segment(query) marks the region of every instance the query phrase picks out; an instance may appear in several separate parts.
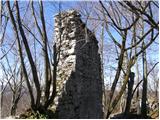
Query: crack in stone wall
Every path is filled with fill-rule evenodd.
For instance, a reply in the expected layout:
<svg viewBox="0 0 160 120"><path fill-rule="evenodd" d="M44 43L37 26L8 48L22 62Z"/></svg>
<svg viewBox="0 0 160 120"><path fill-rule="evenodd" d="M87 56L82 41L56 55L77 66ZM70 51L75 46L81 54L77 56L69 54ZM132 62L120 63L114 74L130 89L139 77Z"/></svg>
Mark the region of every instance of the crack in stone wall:
<svg viewBox="0 0 160 120"><path fill-rule="evenodd" d="M59 50L58 57L59 60L57 68L57 86L58 96L56 100L57 105L56 106L56 113L58 118L103 118L102 101L102 90L101 69L100 56L98 52L98 42L94 34L90 30L86 28L86 25L82 21L78 12L74 10L69 10L55 16L55 42L58 52Z"/></svg>

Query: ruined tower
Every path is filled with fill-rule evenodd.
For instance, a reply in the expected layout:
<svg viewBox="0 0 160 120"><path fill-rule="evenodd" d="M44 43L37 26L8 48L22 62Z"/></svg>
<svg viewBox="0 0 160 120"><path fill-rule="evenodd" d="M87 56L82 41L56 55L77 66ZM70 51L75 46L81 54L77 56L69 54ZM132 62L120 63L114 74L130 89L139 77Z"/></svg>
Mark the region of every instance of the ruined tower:
<svg viewBox="0 0 160 120"><path fill-rule="evenodd" d="M70 10L61 13L55 16L55 42L58 53L57 56L58 61L57 72L57 81L58 87L57 85L58 96L57 100L56 113L59 118L103 118L102 105L102 86L100 60L100 56L98 52L98 42L94 34L90 30L86 28L86 25L82 21L79 13L74 10Z"/></svg>

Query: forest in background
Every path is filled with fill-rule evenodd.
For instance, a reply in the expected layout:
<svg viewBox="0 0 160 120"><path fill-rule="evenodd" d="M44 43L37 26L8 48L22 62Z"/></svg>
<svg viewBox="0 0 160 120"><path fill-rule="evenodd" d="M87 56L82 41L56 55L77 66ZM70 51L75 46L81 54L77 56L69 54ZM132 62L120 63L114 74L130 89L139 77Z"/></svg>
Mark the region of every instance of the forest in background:
<svg viewBox="0 0 160 120"><path fill-rule="evenodd" d="M79 1L75 2L67 1L60 2L48 1L22 1L24 2L16 1L1 1L0 8L0 65L1 107L1 116L3 117L19 115L24 112L29 108L40 113L44 113L53 103L53 101L56 96L56 73L55 71L57 66L55 57L57 52L54 48L54 15L63 11L70 9L76 10L81 14L81 18L90 30L95 34L97 39L99 42L99 52L101 55L103 86L104 84L104 96L103 100L104 108L104 118L108 118L113 114L124 112L125 114L129 114L133 105L131 101L135 101L134 113L141 114L144 118L148 115L152 115L155 110L158 113L159 108L149 108L148 104L150 101L158 103L159 99L159 75L158 77L159 70L158 66L159 62L158 58L159 46L159 39L158 41L159 33L159 5L158 1L97 1L93 2L87 1ZM44 90L45 98L41 97ZM151 113L149 109L154 109ZM51 86L54 87L50 92Z"/></svg>

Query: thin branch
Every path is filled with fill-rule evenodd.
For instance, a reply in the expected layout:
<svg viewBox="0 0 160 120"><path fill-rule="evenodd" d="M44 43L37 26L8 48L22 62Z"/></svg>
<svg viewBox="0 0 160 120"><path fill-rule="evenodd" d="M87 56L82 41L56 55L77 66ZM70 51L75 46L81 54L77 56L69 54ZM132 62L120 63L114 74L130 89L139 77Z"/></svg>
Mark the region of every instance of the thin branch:
<svg viewBox="0 0 160 120"><path fill-rule="evenodd" d="M154 38L150 40L150 41L147 45L146 44L142 50L141 50L134 56L132 57L137 57L146 49L152 44L157 37L158 37L159 33L157 33Z"/></svg>
<svg viewBox="0 0 160 120"><path fill-rule="evenodd" d="M132 93L132 97L133 96L135 92L138 87L142 82L144 80L139 81L139 82L136 86ZM155 63L154 65L147 74L148 77L149 75L159 62Z"/></svg>
<svg viewBox="0 0 160 120"><path fill-rule="evenodd" d="M2 57L0 57L0 61L1 60L10 52L14 45L16 41L15 39L9 50L7 52L6 51Z"/></svg>
<svg viewBox="0 0 160 120"><path fill-rule="evenodd" d="M42 33L42 32L39 25L35 14L34 9L33 1L31 1L31 6L32 10L31 8L34 19L36 25L39 32L41 36L43 36Z"/></svg>
<svg viewBox="0 0 160 120"><path fill-rule="evenodd" d="M134 6L131 2L127 1L125 1L126 5L127 5L131 8L132 8L133 11L137 11L146 16L148 19L150 23L150 25L154 26L154 29L155 27L158 31L159 30L159 26L158 25L153 19L150 15L146 14L148 13L144 11L145 9L142 11L138 8ZM149 3L150 5L150 0L145 7L145 8L148 7Z"/></svg>
<svg viewBox="0 0 160 120"><path fill-rule="evenodd" d="M10 3L11 2L7 1L7 5L9 13L13 27L16 38L17 39L18 47L19 51L18 49L19 53L21 62L23 70L24 78L25 76L26 81L29 91L31 99L31 105L34 106L34 98L32 90L28 77L27 73L23 59L22 51L20 43L20 41L17 28L15 20L10 7Z"/></svg>
<svg viewBox="0 0 160 120"><path fill-rule="evenodd" d="M30 29L31 28L29 28L23 24L22 25L34 38L39 44L43 47L42 43L39 41Z"/></svg>
<svg viewBox="0 0 160 120"><path fill-rule="evenodd" d="M121 28L116 24L114 20L111 16L106 8L103 4L102 1L99 1L102 7L106 12L108 16L116 27L118 29L121 31L125 31L128 30L139 20L140 16L138 16L135 20L134 22L133 20L133 23L127 27L125 28Z"/></svg>
<svg viewBox="0 0 160 120"><path fill-rule="evenodd" d="M155 63L154 65L147 74L147 77L149 75L159 62Z"/></svg>
<svg viewBox="0 0 160 120"><path fill-rule="evenodd" d="M133 45L125 49L125 51L126 51L133 48L134 47L141 43L150 32L153 31L154 28L149 29L140 39L139 37L140 40Z"/></svg>

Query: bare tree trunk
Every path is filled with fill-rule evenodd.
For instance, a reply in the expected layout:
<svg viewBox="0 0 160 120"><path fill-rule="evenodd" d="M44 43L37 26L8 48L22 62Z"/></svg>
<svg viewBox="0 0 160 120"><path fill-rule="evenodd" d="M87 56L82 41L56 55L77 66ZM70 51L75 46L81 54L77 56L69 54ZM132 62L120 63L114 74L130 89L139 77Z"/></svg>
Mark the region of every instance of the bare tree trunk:
<svg viewBox="0 0 160 120"><path fill-rule="evenodd" d="M44 16L43 3L44 2L40 1L40 14L42 25L42 35L43 45L44 57L44 61L45 65L44 63L45 73L45 79L46 83L45 92L45 98L46 100L44 101L48 101L50 93L51 78L51 71L49 58L48 54L47 47L48 40L46 31L45 20Z"/></svg>
<svg viewBox="0 0 160 120"><path fill-rule="evenodd" d="M23 55L22 56L22 51L20 41L17 28L15 20L11 10L9 1L7 1L7 8L8 6L9 13L13 27L15 36L16 36L18 46L18 50L20 58L21 63L24 76L25 80L26 80L27 86L29 90L31 101L31 106L34 110L35 106L34 99L32 88L29 81L26 69L24 62Z"/></svg>
<svg viewBox="0 0 160 120"><path fill-rule="evenodd" d="M122 69L123 60L125 51L125 41L126 43L125 38L122 42L121 51L119 58L117 70L116 69L116 74L111 88L111 92L109 96L109 108L107 114L107 118L108 118L111 112L110 111L110 107L111 103L114 93L118 80Z"/></svg>
<svg viewBox="0 0 160 120"><path fill-rule="evenodd" d="M112 108L111 104L114 93L117 83L119 79L120 74L122 69L122 66L124 58L125 51L126 37L127 33L126 31L123 37L121 48L121 52L119 57L118 60L119 60L118 63L118 67L117 68L115 77L112 85L111 90L109 97L109 104L108 108L107 117L105 118L108 118L111 113L112 110L109 109L113 109Z"/></svg>
<svg viewBox="0 0 160 120"><path fill-rule="evenodd" d="M12 100L11 111L10 110L11 114L10 112L11 116L15 116L17 107L17 104L15 104L15 98L16 100L15 96L16 98L16 92L14 91L12 96Z"/></svg>
<svg viewBox="0 0 160 120"><path fill-rule="evenodd" d="M50 95L50 87L52 78L51 71L50 60L49 62L48 47L47 48L48 39L46 29L44 14L43 6L43 2L41 1L39 2L40 10L40 18L42 25L42 31L38 23L37 18L35 14L34 5L33 6L33 1L31 2L32 12L36 26L41 36L41 37L43 44L44 61L44 73L45 87L45 91L44 89L45 96L44 94L45 99L46 100L42 101L44 105L49 99Z"/></svg>
<svg viewBox="0 0 160 120"><path fill-rule="evenodd" d="M1 86L0 95L0 117L1 119L1 115L3 108L2 110L3 106L3 95L4 97L3 93L4 94L3 90L4 88L4 84L2 80L1 84L0 88Z"/></svg>
<svg viewBox="0 0 160 120"><path fill-rule="evenodd" d="M155 80L156 82L156 91L155 96L158 101L159 97L159 93L158 90L159 86L159 82L156 81L160 81L159 80L159 77L158 80Z"/></svg>
<svg viewBox="0 0 160 120"><path fill-rule="evenodd" d="M33 78L35 85L37 94L36 97L36 108L37 110L40 106L40 102L41 94L40 84L38 79L37 70L31 54L31 52L28 44L27 39L25 35L24 30L23 30L21 21L20 16L19 10L18 1L14 2L16 3L16 13L17 17L18 25L22 39L24 44L27 55L29 60L32 72Z"/></svg>
<svg viewBox="0 0 160 120"><path fill-rule="evenodd" d="M143 70L143 85L142 89L143 87L142 92L142 102L141 113L144 118L147 116L147 104L146 106L147 98L147 64L146 55L146 51L144 50L142 54L142 58ZM143 41L142 45L142 49L145 45L145 44Z"/></svg>
<svg viewBox="0 0 160 120"><path fill-rule="evenodd" d="M136 104L137 110L137 114L140 114L140 102L139 98L140 100L139 95L139 87L137 87L136 96L136 102L137 106ZM136 36L137 36L136 30L137 26L137 25L136 23L133 27L133 36L134 44L138 43L137 42ZM140 82L139 78L139 74L138 61L136 61L136 83L138 84ZM135 54L137 54L137 44L135 47ZM132 98L134 94L135 93L133 93ZM134 15L133 18L134 20ZM142 34L141 36L143 36ZM133 92L134 92L134 91L133 90Z"/></svg>
<svg viewBox="0 0 160 120"><path fill-rule="evenodd" d="M15 116L16 114L17 107L18 103L19 102L21 97L22 97L22 90L23 78L23 74L21 66L20 68L20 79L19 77L20 81L20 84L15 86L15 90L14 88L15 91L13 91L12 100L11 114L11 116Z"/></svg>
<svg viewBox="0 0 160 120"><path fill-rule="evenodd" d="M16 114L17 106L19 101L21 97L21 93L17 93L20 95L16 96L14 94L13 102L12 100L13 104L12 102L11 112L11 116L15 116ZM15 99L15 97L16 97L16 98Z"/></svg>
<svg viewBox="0 0 160 120"><path fill-rule="evenodd" d="M108 118L111 113L112 113L120 99L126 89L126 85L127 85L130 75L131 70L130 72L132 66L134 65L134 61L136 60L132 59L128 62L126 74L124 79L123 84L120 90L120 91L113 101L112 103L112 107L111 105L108 113L107 116Z"/></svg>
<svg viewBox="0 0 160 120"><path fill-rule="evenodd" d="M123 113L125 109L126 102L125 101L125 96L124 95L126 94L123 94L120 100L120 112Z"/></svg>
<svg viewBox="0 0 160 120"><path fill-rule="evenodd" d="M142 89L143 87L142 91L142 95L141 108L141 113L144 119L147 115L147 103L146 105L147 99L147 65L146 50L143 48L145 47L145 43L143 39L142 44L142 59L143 73L143 82ZM142 32L141 32L143 36L144 32L144 24L142 20ZM151 37L153 37L153 32L152 30Z"/></svg>
<svg viewBox="0 0 160 120"><path fill-rule="evenodd" d="M102 83L103 87L102 85L103 89L102 87L103 91L103 106L104 104L103 110L104 114L104 118L106 118L107 107L107 103L106 98L107 100L106 96L106 92L104 91L106 91L105 87L104 78L104 58L103 54L104 48L104 23L102 23L101 39L101 44L100 48L101 54L101 75Z"/></svg>
<svg viewBox="0 0 160 120"><path fill-rule="evenodd" d="M60 50L62 39L61 40L62 35L62 31L61 28L62 30L61 26L62 22L61 24L62 17L61 19L61 3L59 3L59 23L60 27L59 25L60 32L59 36L60 40L60 45L57 50L56 42L53 46L53 62L54 60L53 66L52 77L53 75L52 80L52 82L53 90L52 90L50 98L46 101L44 107L47 108L52 102L53 104L53 101L57 93L56 88L57 74L57 67L60 57Z"/></svg>
<svg viewBox="0 0 160 120"><path fill-rule="evenodd" d="M54 51L54 55L53 58L54 56L53 60L54 58L54 63L53 68L54 66L53 71L53 81L52 85L53 87L53 91L52 91L50 99L47 101L45 103L44 107L47 108L53 101L56 95L56 85L57 71L57 66L58 62L57 57L57 53L58 53L56 49L56 42L53 47Z"/></svg>
<svg viewBox="0 0 160 120"><path fill-rule="evenodd" d="M136 95L136 99L137 105L136 104L137 108L137 114L140 114L140 104L139 91L139 87L137 87ZM138 85L139 81L140 83L139 79L139 75L138 62L136 62L136 69L137 81L136 79Z"/></svg>
<svg viewBox="0 0 160 120"><path fill-rule="evenodd" d="M127 115L130 111L131 104L132 98L132 94L134 82L134 76L135 76L134 72L131 72L129 76L128 87L128 92L126 106L125 111L125 115Z"/></svg>
<svg viewBox="0 0 160 120"><path fill-rule="evenodd" d="M11 116L15 116L16 114L17 106L19 101L21 97L21 93L20 90L18 94L17 92L18 96L16 96L16 94L12 96L15 98L12 98L12 103L11 112Z"/></svg>

